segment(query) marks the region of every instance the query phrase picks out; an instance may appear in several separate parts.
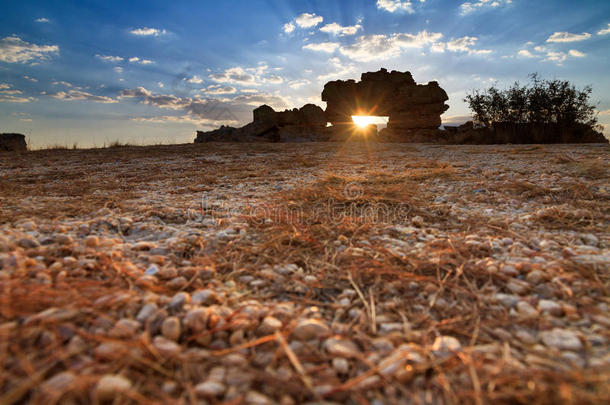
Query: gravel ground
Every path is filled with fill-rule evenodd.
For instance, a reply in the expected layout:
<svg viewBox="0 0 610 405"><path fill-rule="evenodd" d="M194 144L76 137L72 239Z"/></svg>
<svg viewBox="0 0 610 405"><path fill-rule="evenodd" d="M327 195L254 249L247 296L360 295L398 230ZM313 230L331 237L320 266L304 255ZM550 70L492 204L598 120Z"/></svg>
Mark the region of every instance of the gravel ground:
<svg viewBox="0 0 610 405"><path fill-rule="evenodd" d="M608 403L610 399L610 296L610 154L606 145L443 146L386 144L202 144L77 150L47 150L0 157L0 403L166 403L297 404Z"/></svg>

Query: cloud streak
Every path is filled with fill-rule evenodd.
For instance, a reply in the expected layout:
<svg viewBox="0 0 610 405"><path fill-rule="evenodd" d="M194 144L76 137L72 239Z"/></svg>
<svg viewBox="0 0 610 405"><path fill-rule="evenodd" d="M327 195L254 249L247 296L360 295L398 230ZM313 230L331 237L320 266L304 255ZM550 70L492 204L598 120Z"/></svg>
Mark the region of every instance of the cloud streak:
<svg viewBox="0 0 610 405"><path fill-rule="evenodd" d="M591 37L591 33L584 32L580 34L576 34L567 32L555 32L545 41L548 43L561 43L574 42L586 40Z"/></svg>
<svg viewBox="0 0 610 405"><path fill-rule="evenodd" d="M24 41L16 36L9 36L0 40L0 61L10 63L38 63L49 59L52 54L59 54L59 45L38 45Z"/></svg>

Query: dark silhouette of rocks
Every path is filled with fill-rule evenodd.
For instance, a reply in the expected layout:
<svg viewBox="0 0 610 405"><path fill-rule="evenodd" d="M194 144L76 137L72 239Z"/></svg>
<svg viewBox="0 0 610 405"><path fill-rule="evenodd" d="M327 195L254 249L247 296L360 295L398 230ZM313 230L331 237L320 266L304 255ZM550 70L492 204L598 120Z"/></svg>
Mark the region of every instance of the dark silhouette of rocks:
<svg viewBox="0 0 610 405"><path fill-rule="evenodd" d="M320 107L313 104L307 104L299 109L287 110L277 113L271 106L263 105L253 110L253 122L239 128L223 126L216 130L205 132L197 131L196 143L216 141L255 142L259 141L270 142L327 141L330 135L326 127L325 113Z"/></svg>
<svg viewBox="0 0 610 405"><path fill-rule="evenodd" d="M449 99L446 93L434 80L425 85L416 84L410 72L387 71L383 68L376 72L363 73L359 82L352 80L343 81L339 80L326 83L322 93L322 100L327 102L326 116L328 121L332 123L334 127L351 126L351 116L355 115L378 116L389 116L388 127L380 133L380 140L403 141L411 141L415 138L425 138L434 135L441 124L441 115L449 108L444 102Z"/></svg>
<svg viewBox="0 0 610 405"><path fill-rule="evenodd" d="M0 151L19 152L23 151L27 151L27 144L25 139L25 135L20 134L16 133L2 133L0 136Z"/></svg>
<svg viewBox="0 0 610 405"><path fill-rule="evenodd" d="M450 107L444 103L448 100L447 94L434 80L424 85L415 82L410 72L388 71L383 68L378 71L363 73L359 82L352 80L339 80L326 83L321 94L322 101L327 103L326 111L313 104L308 104L300 108L278 112L268 105L263 105L253 110L253 122L239 128L224 126L209 132L197 131L196 143L217 141L240 142L283 142L369 140L384 142L405 142L449 144L562 143L609 143L603 134L584 124L579 124L568 126L550 123L495 123L489 127L475 127L471 121L459 126L447 126L441 131L441 115ZM357 128L352 119L352 115L389 116L388 126L378 132L375 125Z"/></svg>

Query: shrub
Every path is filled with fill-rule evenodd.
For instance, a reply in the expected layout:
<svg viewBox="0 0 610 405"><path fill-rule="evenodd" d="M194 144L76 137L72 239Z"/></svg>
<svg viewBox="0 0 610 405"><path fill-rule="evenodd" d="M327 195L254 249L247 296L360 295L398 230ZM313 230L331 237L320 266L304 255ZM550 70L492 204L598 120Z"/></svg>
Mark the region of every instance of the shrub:
<svg viewBox="0 0 610 405"><path fill-rule="evenodd" d="M464 98L473 112L475 121L485 126L490 126L494 123L500 122L521 123L555 123L565 126L572 126L576 124L583 124L593 129L597 129L597 114L595 110L595 105L590 104L590 99L592 88L588 85L582 90L578 89L568 81L542 79L535 73L530 75L530 82L522 86L519 82L515 82L512 86L505 90L498 89L493 86L484 90L474 90Z"/></svg>

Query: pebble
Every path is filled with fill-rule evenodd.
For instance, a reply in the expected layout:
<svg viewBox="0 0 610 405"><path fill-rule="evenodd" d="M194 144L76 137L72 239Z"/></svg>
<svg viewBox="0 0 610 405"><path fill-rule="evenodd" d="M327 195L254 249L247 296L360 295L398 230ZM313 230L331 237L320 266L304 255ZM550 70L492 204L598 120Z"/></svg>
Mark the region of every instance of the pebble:
<svg viewBox="0 0 610 405"><path fill-rule="evenodd" d="M72 243L73 241L72 237L68 236L70 235L61 234L57 234L59 235L55 235L54 240L57 243L63 245L67 245Z"/></svg>
<svg viewBox="0 0 610 405"><path fill-rule="evenodd" d="M270 405L274 403L274 401L270 398L256 391L250 390L246 395L245 399L245 403L249 405Z"/></svg>
<svg viewBox="0 0 610 405"><path fill-rule="evenodd" d="M349 370L349 363L345 358L339 357L335 357L332 361L332 365L333 367L338 373L343 374L347 374Z"/></svg>
<svg viewBox="0 0 610 405"><path fill-rule="evenodd" d="M531 286L526 282L521 280L515 279L510 279L508 283L507 284L507 288L512 292L515 294L522 295L526 294L531 288Z"/></svg>
<svg viewBox="0 0 610 405"><path fill-rule="evenodd" d="M446 356L454 353L461 350L461 344L455 337L449 336L438 336L435 340L432 346L432 351L438 356Z"/></svg>
<svg viewBox="0 0 610 405"><path fill-rule="evenodd" d="M194 390L196 395L202 397L207 397L212 398L221 396L226 390L226 386L220 382L214 381L206 381L195 385Z"/></svg>
<svg viewBox="0 0 610 405"><path fill-rule="evenodd" d="M527 302L525 301L521 301L519 302L518 302L516 307L518 312L522 313L523 315L530 316L534 316L538 315L538 311L531 305Z"/></svg>
<svg viewBox="0 0 610 405"><path fill-rule="evenodd" d="M23 249L27 249L36 248L40 246L40 244L36 241L32 239L28 238L22 238L18 240L17 245Z"/></svg>
<svg viewBox="0 0 610 405"><path fill-rule="evenodd" d="M136 317L136 320L143 323L147 321L158 309L156 304L152 303L151 303L144 305L138 313Z"/></svg>
<svg viewBox="0 0 610 405"><path fill-rule="evenodd" d="M191 330L194 334L202 331L206 329L208 317L208 313L207 309L203 308L196 308L189 311L185 316L183 321L186 328Z"/></svg>
<svg viewBox="0 0 610 405"><path fill-rule="evenodd" d="M549 347L561 350L569 350L576 351L581 350L583 346L582 343L575 332L564 329L556 328L549 331L545 331L540 333L541 338L544 344Z"/></svg>
<svg viewBox="0 0 610 405"><path fill-rule="evenodd" d="M179 340L181 333L181 326L179 318L174 316L166 318L163 322L161 326L161 332L164 337L170 340L175 341Z"/></svg>
<svg viewBox="0 0 610 405"><path fill-rule="evenodd" d="M74 387L76 380L75 374L71 371L64 371L56 374L47 380L42 383L40 387L41 391L47 396L54 398L58 398L63 395Z"/></svg>
<svg viewBox="0 0 610 405"><path fill-rule="evenodd" d="M193 305L211 305L220 303L221 301L215 291L210 289L199 290L195 291L192 295L191 301Z"/></svg>
<svg viewBox="0 0 610 405"><path fill-rule="evenodd" d="M130 390L132 385L131 381L124 377L120 375L107 374L101 377L96 386L95 392L98 399L101 401L113 400L120 394L124 393Z"/></svg>
<svg viewBox="0 0 610 405"><path fill-rule="evenodd" d="M563 312L562 306L554 301L550 300L543 299L538 302L538 308L542 313L546 313L555 316L560 316L564 313Z"/></svg>
<svg viewBox="0 0 610 405"><path fill-rule="evenodd" d="M97 236L93 235L90 235L85 238L85 245L90 248L94 248L98 246L99 244L99 239Z"/></svg>
<svg viewBox="0 0 610 405"><path fill-rule="evenodd" d="M181 346L172 340L167 339L164 337L158 336L153 339L153 345L156 350L164 357L174 357L178 355L181 350Z"/></svg>
<svg viewBox="0 0 610 405"><path fill-rule="evenodd" d="M123 318L116 322L116 323L109 333L109 336L115 338L128 338L133 337L136 333L140 326L139 322L135 320Z"/></svg>
<svg viewBox="0 0 610 405"><path fill-rule="evenodd" d="M185 292L177 292L172 298L168 304L168 309L171 311L177 312L182 310L183 306L191 301L191 297L189 293Z"/></svg>
<svg viewBox="0 0 610 405"><path fill-rule="evenodd" d="M545 275L542 271L538 270L533 270L526 275L526 280L531 283L534 284L538 284L542 281L545 280Z"/></svg>
<svg viewBox="0 0 610 405"><path fill-rule="evenodd" d="M319 339L330 334L330 330L326 324L321 321L317 319L306 319L300 321L294 329L292 334L296 339L300 340L304 340Z"/></svg>
<svg viewBox="0 0 610 405"><path fill-rule="evenodd" d="M500 303L504 306L508 308L512 308L515 307L520 300L520 297L515 295L508 294L502 293L496 293L494 296L494 301Z"/></svg>
<svg viewBox="0 0 610 405"><path fill-rule="evenodd" d="M145 270L145 274L148 275L154 276L158 274L159 273L159 269L157 265L156 264L152 264Z"/></svg>
<svg viewBox="0 0 610 405"><path fill-rule="evenodd" d="M268 335L274 333L282 327L282 322L276 318L272 316L268 316L263 319L258 329L258 333L261 335Z"/></svg>
<svg viewBox="0 0 610 405"><path fill-rule="evenodd" d="M323 345L324 348L330 355L350 358L359 356L360 352L357 346L351 340L335 338L330 338L325 341Z"/></svg>

